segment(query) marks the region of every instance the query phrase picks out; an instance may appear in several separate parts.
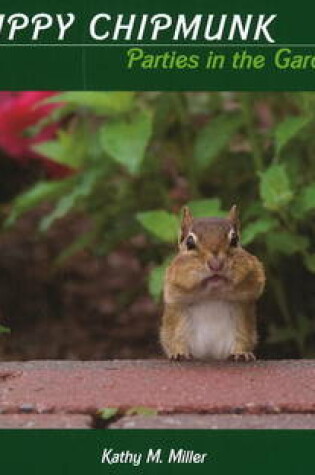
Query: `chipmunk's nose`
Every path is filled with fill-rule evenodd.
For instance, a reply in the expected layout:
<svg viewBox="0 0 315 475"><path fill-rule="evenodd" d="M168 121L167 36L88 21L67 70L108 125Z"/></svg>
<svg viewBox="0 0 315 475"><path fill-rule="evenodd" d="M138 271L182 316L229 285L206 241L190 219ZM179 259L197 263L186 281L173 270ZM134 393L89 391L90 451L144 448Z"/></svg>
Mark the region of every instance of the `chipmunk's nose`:
<svg viewBox="0 0 315 475"><path fill-rule="evenodd" d="M222 270L224 264L224 260L222 257L216 256L214 256L209 259L208 264L209 269L214 272L218 272Z"/></svg>

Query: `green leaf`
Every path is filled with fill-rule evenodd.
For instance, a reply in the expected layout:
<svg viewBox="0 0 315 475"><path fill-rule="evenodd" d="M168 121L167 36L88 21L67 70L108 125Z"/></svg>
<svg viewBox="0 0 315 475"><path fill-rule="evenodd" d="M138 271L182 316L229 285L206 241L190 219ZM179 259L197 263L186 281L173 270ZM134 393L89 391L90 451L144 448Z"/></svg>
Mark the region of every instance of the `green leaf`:
<svg viewBox="0 0 315 475"><path fill-rule="evenodd" d="M281 164L273 164L265 171L260 174L260 194L264 204L265 208L275 211L279 210L286 205L291 201L293 197L293 193L291 189L287 173L285 167Z"/></svg>
<svg viewBox="0 0 315 475"><path fill-rule="evenodd" d="M164 279L166 269L170 262L171 258L172 257L168 257L161 265L154 267L151 271L149 275L149 289L150 295L155 299L153 300L157 301L160 299L163 289Z"/></svg>
<svg viewBox="0 0 315 475"><path fill-rule="evenodd" d="M133 407L127 410L125 414L128 415L134 415L148 417L153 417L157 415L158 413L158 411L156 409L148 407L139 406L137 407Z"/></svg>
<svg viewBox="0 0 315 475"><path fill-rule="evenodd" d="M98 411L98 415L104 420L108 420L113 418L114 417L118 414L118 408L108 407L110 408L105 408L101 409Z"/></svg>
<svg viewBox="0 0 315 475"><path fill-rule="evenodd" d="M211 216L222 217L227 214L222 210L221 205L221 201L217 198L212 199L197 200L187 203L191 211L193 216L197 218Z"/></svg>
<svg viewBox="0 0 315 475"><path fill-rule="evenodd" d="M231 139L242 124L242 119L238 116L231 116L227 114L223 114L216 118L211 120L198 134L195 144L194 155L198 168L203 169L209 166L220 153L229 143Z"/></svg>
<svg viewBox="0 0 315 475"><path fill-rule="evenodd" d="M258 236L266 233L277 225L277 221L272 218L264 218L251 223L244 227L242 233L242 244L247 245L254 241Z"/></svg>
<svg viewBox="0 0 315 475"><path fill-rule="evenodd" d="M41 133L42 129L56 123L57 122L61 122L65 117L70 115L73 111L73 106L68 104L64 104L57 107L50 111L48 115L46 115L35 124L30 126L23 131L23 135L24 134L29 137L35 137ZM41 102L47 102L45 100Z"/></svg>
<svg viewBox="0 0 315 475"><path fill-rule="evenodd" d="M280 231L276 232L271 232L266 235L266 240L268 248L270 252L282 254L286 255L290 255L294 254L298 252L305 251L309 245L309 241L307 237L303 236L296 235L285 231Z"/></svg>
<svg viewBox="0 0 315 475"><path fill-rule="evenodd" d="M296 206L300 213L305 213L314 209L315 209L315 183L313 183L308 186L302 190L301 194L297 199Z"/></svg>
<svg viewBox="0 0 315 475"><path fill-rule="evenodd" d="M59 161L60 157L63 153L63 148L61 144L58 140L52 140L54 141L49 141L35 145L32 148L34 151L52 160L60 163Z"/></svg>
<svg viewBox="0 0 315 475"><path fill-rule="evenodd" d="M130 119L122 119L109 122L101 129L100 133L101 141L104 151L112 157L117 162L127 168L130 173L134 175L138 173L144 157L146 148L150 138L152 130L152 116L143 111L136 114Z"/></svg>
<svg viewBox="0 0 315 475"><path fill-rule="evenodd" d="M75 207L80 200L89 196L93 189L96 183L102 175L102 170L97 168L98 169L91 169L83 173L77 177L77 182L71 191L63 196L58 202L52 212L46 216L41 220L39 229L43 232L47 231L54 221L63 217Z"/></svg>
<svg viewBox="0 0 315 475"><path fill-rule="evenodd" d="M276 127L275 132L276 149L277 155L281 151L284 146L292 139L310 122L311 118L306 116L298 117L288 117Z"/></svg>
<svg viewBox="0 0 315 475"><path fill-rule="evenodd" d="M43 202L49 202L57 199L72 186L74 180L72 176L71 178L58 181L40 182L34 185L34 186L24 193L19 195L13 202L11 212L4 224L7 227L13 225L22 214L32 209Z"/></svg>
<svg viewBox="0 0 315 475"><path fill-rule="evenodd" d="M2 325L0 325L0 333L4 334L8 334L12 332L11 331L9 328Z"/></svg>
<svg viewBox="0 0 315 475"><path fill-rule="evenodd" d="M44 102L49 103L69 103L78 106L90 108L97 113L109 114L112 115L125 113L131 110L133 106L135 93L133 92L111 92L89 91L69 91L51 97Z"/></svg>
<svg viewBox="0 0 315 475"><path fill-rule="evenodd" d="M158 210L154 211L151 211L139 213L136 216L137 219L144 228L156 237L165 242L172 243L177 239L178 230L179 224L179 220L177 216L166 211L162 210Z"/></svg>
<svg viewBox="0 0 315 475"><path fill-rule="evenodd" d="M303 257L304 263L306 268L311 272L315 274L315 254L305 254Z"/></svg>
<svg viewBox="0 0 315 475"><path fill-rule="evenodd" d="M69 166L69 167L77 169L87 162L89 155L89 138L87 130L83 126L79 126L73 133L68 133L64 131L59 131L58 139L38 144L32 147L34 151L60 164Z"/></svg>

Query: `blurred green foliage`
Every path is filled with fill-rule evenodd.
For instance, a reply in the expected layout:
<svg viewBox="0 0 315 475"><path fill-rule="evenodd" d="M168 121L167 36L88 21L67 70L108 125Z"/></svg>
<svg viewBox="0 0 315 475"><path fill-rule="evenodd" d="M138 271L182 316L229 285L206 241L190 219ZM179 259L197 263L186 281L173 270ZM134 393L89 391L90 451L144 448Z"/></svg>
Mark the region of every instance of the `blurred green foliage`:
<svg viewBox="0 0 315 475"><path fill-rule="evenodd" d="M315 349L315 284L315 218L315 93L164 93L68 92L48 99L62 104L45 123L66 118L56 140L35 146L36 150L57 162L73 167L76 171L71 177L57 181L41 181L14 200L6 225L12 226L20 215L46 201L53 203L53 210L40 221L40 231L44 232L57 220L74 210L82 210L90 216L93 226L87 234L80 236L64 253L60 260L86 246L98 253L107 253L121 242L146 230L152 238L152 250L142 258L155 263L149 279L149 290L157 300L160 295L164 269L175 249L180 207L188 201L195 216L222 215L234 202L240 206L242 225L242 242L265 263L268 279L264 310L269 316L265 330L267 345L283 345L283 355L315 356Z"/></svg>
<svg viewBox="0 0 315 475"><path fill-rule="evenodd" d="M10 333L11 331L9 328L2 325L0 325L0 334L6 333Z"/></svg>

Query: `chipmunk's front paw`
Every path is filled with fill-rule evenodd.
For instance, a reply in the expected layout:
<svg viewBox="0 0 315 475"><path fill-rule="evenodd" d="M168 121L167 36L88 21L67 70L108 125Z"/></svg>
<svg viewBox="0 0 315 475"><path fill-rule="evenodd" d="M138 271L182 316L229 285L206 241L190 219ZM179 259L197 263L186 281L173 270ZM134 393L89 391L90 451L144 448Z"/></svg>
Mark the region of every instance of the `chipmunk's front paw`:
<svg viewBox="0 0 315 475"><path fill-rule="evenodd" d="M239 361L246 362L255 361L256 359L255 355L251 352L237 352L230 355L229 360L235 361Z"/></svg>
<svg viewBox="0 0 315 475"><path fill-rule="evenodd" d="M178 361L176 362L183 361L188 361L193 359L192 355L188 352L177 352L170 355L169 358L172 361Z"/></svg>

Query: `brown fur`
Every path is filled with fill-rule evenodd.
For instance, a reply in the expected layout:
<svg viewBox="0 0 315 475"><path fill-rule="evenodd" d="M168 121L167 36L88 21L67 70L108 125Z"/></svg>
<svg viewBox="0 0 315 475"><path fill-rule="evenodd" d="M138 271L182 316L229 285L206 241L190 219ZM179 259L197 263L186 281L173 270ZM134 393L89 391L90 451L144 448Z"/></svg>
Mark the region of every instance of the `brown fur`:
<svg viewBox="0 0 315 475"><path fill-rule="evenodd" d="M164 299L165 305L160 336L162 345L169 358L189 357L189 329L186 323L185 316L191 306L203 301L213 301L230 302L235 310L235 344L231 354L237 358L242 354L246 360L253 350L257 341L255 302L259 297L264 289L265 277L263 266L258 259L239 246L231 247L230 238L231 232L239 233L239 224L237 210L233 206L227 218L211 218L193 219L188 209L185 207L179 238L179 252L166 271L164 290ZM208 267L212 259L221 260L223 267L219 272L220 276L218 285L212 283L211 277L217 274ZM197 249L187 250L186 239L191 233L197 241Z"/></svg>

